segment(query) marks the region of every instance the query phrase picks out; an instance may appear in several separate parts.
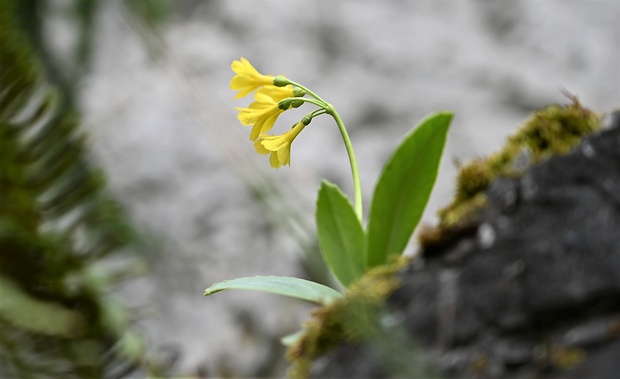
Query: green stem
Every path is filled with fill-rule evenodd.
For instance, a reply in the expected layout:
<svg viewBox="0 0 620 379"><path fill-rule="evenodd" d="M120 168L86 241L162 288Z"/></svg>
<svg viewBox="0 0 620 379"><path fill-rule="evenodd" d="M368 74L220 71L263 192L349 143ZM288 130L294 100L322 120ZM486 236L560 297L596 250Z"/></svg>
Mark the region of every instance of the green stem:
<svg viewBox="0 0 620 379"><path fill-rule="evenodd" d="M296 87L297 87L303 90L312 97L322 103L322 105L318 105L321 107L327 109L327 108L329 104L319 96L315 93L306 87L298 83L289 80L289 83Z"/></svg>
<svg viewBox="0 0 620 379"><path fill-rule="evenodd" d="M312 118L313 118L323 114L326 114L327 112L324 108L315 110L308 115Z"/></svg>
<svg viewBox="0 0 620 379"><path fill-rule="evenodd" d="M289 83L303 90L317 101L308 99L304 100L325 109L326 113L332 116L336 122L340 131L346 148L350 163L353 181L354 197L354 206L355 212L360 222L363 223L363 211L361 185L357 164L352 145L344 124L338 113L332 105L328 103L315 93L306 87L298 83L289 80ZM304 98L295 98L299 100Z"/></svg>
<svg viewBox="0 0 620 379"><path fill-rule="evenodd" d="M326 112L333 117L337 124L340 131L346 148L350 163L353 181L354 197L354 206L356 214L361 224L363 221L363 209L362 200L361 183L357 163L351 142L343 122L338 113L331 104L327 104Z"/></svg>

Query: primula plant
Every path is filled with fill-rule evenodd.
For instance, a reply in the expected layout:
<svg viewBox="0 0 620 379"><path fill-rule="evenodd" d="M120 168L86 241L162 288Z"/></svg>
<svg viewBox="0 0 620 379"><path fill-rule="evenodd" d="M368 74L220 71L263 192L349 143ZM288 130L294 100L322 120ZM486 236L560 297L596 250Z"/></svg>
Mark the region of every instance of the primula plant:
<svg viewBox="0 0 620 379"><path fill-rule="evenodd" d="M334 119L344 142L350 163L354 192L353 206L337 185L323 181L318 192L316 215L317 234L323 259L333 274L345 289L360 278L371 268L385 264L402 254L421 217L436 179L440 161L452 115L448 112L438 112L427 117L407 135L387 162L375 188L367 223L364 227L361 184L353 147L342 119L334 107L308 88L283 76L264 75L255 69L246 58L233 62L231 67L236 74L230 82L231 89L239 91L235 98L242 98L254 92L254 101L246 108L235 108L239 111L238 118L243 125L251 126L250 139L259 154L269 155L270 166L277 168L290 164L292 143L316 116L329 115ZM213 285L206 290L205 296L227 289L240 289L261 291L294 297L324 305L343 296L342 292L324 285L298 278L270 276L257 276L224 281ZM281 113L309 104L314 109L305 115L288 131L281 135L268 134Z"/></svg>

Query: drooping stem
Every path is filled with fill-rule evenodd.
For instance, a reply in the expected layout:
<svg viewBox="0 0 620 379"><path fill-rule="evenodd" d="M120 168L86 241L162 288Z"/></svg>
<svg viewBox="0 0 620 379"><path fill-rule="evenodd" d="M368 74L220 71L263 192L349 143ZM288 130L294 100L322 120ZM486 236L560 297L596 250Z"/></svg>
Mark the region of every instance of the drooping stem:
<svg viewBox="0 0 620 379"><path fill-rule="evenodd" d="M342 119L334 107L308 88L300 84L286 78L289 84L304 90L307 94L317 100L305 99L305 101L312 103L324 109L326 113L332 116L336 122L344 142L349 159L352 174L354 195L354 206L355 212L360 222L363 223L363 210L361 184L357 163L351 142ZM301 100L304 98L295 98Z"/></svg>
<svg viewBox="0 0 620 379"><path fill-rule="evenodd" d="M353 182L354 196L354 206L355 212L360 222L363 223L363 209L362 200L361 183L357 164L352 144L349 137L343 122L338 113L331 104L327 104L326 112L334 118L341 133L349 159L351 168Z"/></svg>

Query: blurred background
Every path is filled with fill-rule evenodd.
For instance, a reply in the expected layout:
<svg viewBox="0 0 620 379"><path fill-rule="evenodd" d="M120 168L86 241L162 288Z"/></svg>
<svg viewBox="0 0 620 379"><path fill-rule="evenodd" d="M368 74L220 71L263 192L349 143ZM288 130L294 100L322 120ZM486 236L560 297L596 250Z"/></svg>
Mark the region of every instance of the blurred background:
<svg viewBox="0 0 620 379"><path fill-rule="evenodd" d="M292 1L276 0L2 0L13 5L18 26L36 54L46 86L57 89L67 106L79 112L81 132L87 135L85 155L107 177L106 191L121 205L127 221L143 241L130 249L147 267L139 277L110 286L110 294L128 309L134 327L143 338L146 348L168 374L228 377L283 376L286 366L278 339L297 330L312 308L298 301L258 293L232 292L203 298L204 289L217 281L243 276L286 275L328 282L318 257L314 234L314 201L321 178L337 183L352 197L350 173L346 153L334 123L327 117L316 119L294 143L290 168L270 169L267 157L255 154L247 128L239 124L234 107L246 106L251 100L232 100L230 62L246 56L262 74L282 74L313 89L338 109L348 128L359 161L366 211L382 166L402 137L424 116L438 110L453 110L456 116L451 129L438 181L422 222L433 223L436 210L450 201L456 164L500 149L503 140L535 109L554 103L568 103L562 89L576 95L585 106L604 113L620 106L620 3L614 0L519 0L501 1L479 0ZM273 131L280 134L311 109L306 106L282 116Z"/></svg>

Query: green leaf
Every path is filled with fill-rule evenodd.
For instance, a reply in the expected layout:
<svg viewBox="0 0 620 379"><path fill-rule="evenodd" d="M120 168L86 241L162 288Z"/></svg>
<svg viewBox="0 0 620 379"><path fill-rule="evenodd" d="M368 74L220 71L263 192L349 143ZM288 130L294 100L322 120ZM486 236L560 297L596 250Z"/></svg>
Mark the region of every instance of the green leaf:
<svg viewBox="0 0 620 379"><path fill-rule="evenodd" d="M230 289L236 289L257 291L270 293L287 296L322 304L327 304L337 299L342 297L342 294L331 288L317 283L302 279L290 277L268 276L255 276L223 281L215 284L205 290L205 297L217 292Z"/></svg>
<svg viewBox="0 0 620 379"><path fill-rule="evenodd" d="M346 287L359 278L365 271L364 255L365 245L365 234L362 226L347 198L336 185L323 181L319 192L316 213L317 232L322 254L325 261L338 280Z"/></svg>
<svg viewBox="0 0 620 379"><path fill-rule="evenodd" d="M368 268L386 263L392 256L402 254L411 236L421 217L430 195L436 179L449 125L453 116L450 112L438 112L426 118L407 136L396 150L385 166L379 180L373 197L368 227L367 255L366 259Z"/></svg>

